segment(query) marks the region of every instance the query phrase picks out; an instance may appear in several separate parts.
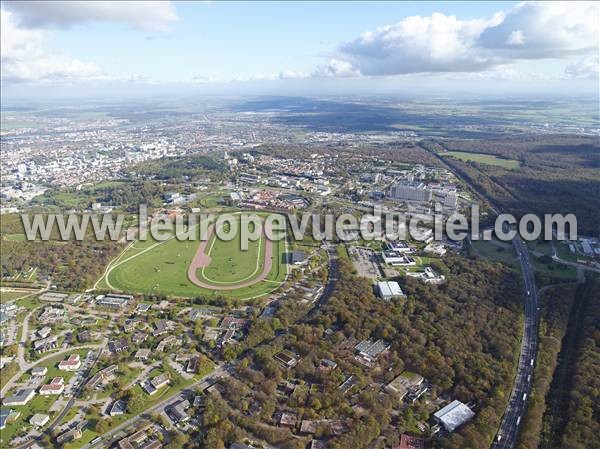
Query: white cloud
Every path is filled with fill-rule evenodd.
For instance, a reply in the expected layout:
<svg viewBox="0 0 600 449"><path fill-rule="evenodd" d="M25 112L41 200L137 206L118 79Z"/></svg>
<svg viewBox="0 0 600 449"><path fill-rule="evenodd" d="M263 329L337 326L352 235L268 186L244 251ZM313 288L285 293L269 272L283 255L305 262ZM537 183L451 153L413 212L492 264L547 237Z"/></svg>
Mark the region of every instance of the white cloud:
<svg viewBox="0 0 600 449"><path fill-rule="evenodd" d="M317 77L350 77L359 76L360 72L356 69L353 66L350 62L334 58L329 61L328 64L320 66L313 72L312 76Z"/></svg>
<svg viewBox="0 0 600 449"><path fill-rule="evenodd" d="M15 23L12 13L2 10L0 14L1 24L1 51L2 81L10 82L33 81L45 81L63 79L75 80L77 79L104 76L99 67L92 63L85 62L63 55L48 52L43 45L48 37L48 32L41 30L27 29L18 27Z"/></svg>
<svg viewBox="0 0 600 449"><path fill-rule="evenodd" d="M353 41L342 45L338 65L344 62L352 66L345 69L348 73L352 68L364 75L387 75L423 72L456 71L472 71L484 69L494 63L490 57L481 57L474 50L474 43L487 24L484 20L461 21L455 17L437 13L429 17L411 16L396 24L381 27L372 32L365 33Z"/></svg>
<svg viewBox="0 0 600 449"><path fill-rule="evenodd" d="M316 73L331 76L346 76L357 73L368 76L378 76L434 72L476 72L485 71L521 60L531 60L549 58L565 58L575 54L587 54L598 51L598 42L600 5L593 3L528 2L519 4L506 13L499 12L489 19L462 20L436 12L428 17L416 16L408 17L400 22L378 28L342 45L334 59L328 66L318 68Z"/></svg>
<svg viewBox="0 0 600 449"><path fill-rule="evenodd" d="M522 31L520 30L515 30L510 33L507 39L506 44L514 46L518 45L522 45L525 43L525 39Z"/></svg>
<svg viewBox="0 0 600 449"><path fill-rule="evenodd" d="M20 26L30 28L41 28L50 26L67 27L81 23L99 21L126 23L138 29L146 31L167 31L171 23L178 19L174 6L170 1L40 1L4 0L3 5L18 16Z"/></svg>
<svg viewBox="0 0 600 449"><path fill-rule="evenodd" d="M172 3L168 1L9 1L2 2L1 19L1 46L2 82L37 82L87 80L115 80L115 78L107 76L96 64L79 60L59 53L49 51L45 44L53 34L48 30L53 27L68 27L76 24L97 21L123 22L143 31L167 31L170 24L178 18ZM144 75L136 75L126 81L145 79Z"/></svg>
<svg viewBox="0 0 600 449"><path fill-rule="evenodd" d="M565 76L570 79L588 79L595 80L599 79L600 65L600 56L590 56L579 61L573 64L569 64L565 69Z"/></svg>
<svg viewBox="0 0 600 449"><path fill-rule="evenodd" d="M309 76L307 74L303 72L299 72L290 70L280 72L277 76L277 78L282 80L291 79L301 79L306 78Z"/></svg>
<svg viewBox="0 0 600 449"><path fill-rule="evenodd" d="M587 2L525 2L519 4L510 10L499 24L485 29L478 39L478 45L483 49L493 50L504 58L515 59L563 58L575 54L582 54L591 52L598 49L599 18L600 7L597 3Z"/></svg>

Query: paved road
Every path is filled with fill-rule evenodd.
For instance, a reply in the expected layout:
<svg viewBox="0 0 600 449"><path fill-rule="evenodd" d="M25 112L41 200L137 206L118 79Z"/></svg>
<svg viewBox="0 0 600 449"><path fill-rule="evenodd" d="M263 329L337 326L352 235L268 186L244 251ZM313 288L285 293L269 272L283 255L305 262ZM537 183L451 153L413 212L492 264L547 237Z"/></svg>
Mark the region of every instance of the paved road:
<svg viewBox="0 0 600 449"><path fill-rule="evenodd" d="M315 303L314 307L307 315L303 321L308 321L312 319L321 306L327 303L334 291L336 283L339 279L339 262L337 252L337 245L330 243L326 243L326 249L328 257L328 278L320 297Z"/></svg>
<svg viewBox="0 0 600 449"><path fill-rule="evenodd" d="M32 315L42 306L38 306L27 313L23 320L22 325L22 330L18 348L18 355L17 355L19 367L20 371L26 371L28 365L25 359L25 348L27 341L29 337L29 321Z"/></svg>
<svg viewBox="0 0 600 449"><path fill-rule="evenodd" d="M525 243L517 233L512 242L518 256L524 283L525 303L524 307L525 313L525 320L519 362L510 398L503 416L499 430L492 445L492 449L513 449L516 444L523 413L530 395L531 384L537 351L539 318L538 311L538 293L535 283L534 270L529 257L528 249ZM496 214L508 213L483 194L460 173L447 163L445 159L434 151L429 152L472 188L476 195L485 200Z"/></svg>
<svg viewBox="0 0 600 449"><path fill-rule="evenodd" d="M538 334L538 294L535 283L534 271L529 256L527 245L518 235L513 240L513 245L519 256L525 291L525 322L517 373L510 398L492 449L512 449L516 444L520 425L530 393L537 350Z"/></svg>
<svg viewBox="0 0 600 449"><path fill-rule="evenodd" d="M95 359L94 360L87 369L81 380L77 386L74 390L67 404L54 420L48 427L45 432L51 433L54 428L60 424L60 423L67 414L74 404L77 398L81 392L86 382L89 380L89 376L92 370L95 365L99 360L106 346L108 341L105 339L102 345L99 349Z"/></svg>
<svg viewBox="0 0 600 449"><path fill-rule="evenodd" d="M231 364L219 365L215 370L189 386L182 391L162 401L146 410L142 413L135 416L115 427L108 432L102 435L102 440L94 444L87 444L81 449L89 449L99 445L108 446L108 443L117 439L124 430L139 421L144 416L151 415L156 413L160 414L171 405L181 400L184 392L199 389L205 389L209 387L214 383L213 379L227 375L232 368Z"/></svg>
<svg viewBox="0 0 600 449"><path fill-rule="evenodd" d="M44 431L44 433L51 434L52 430L62 421L74 404L78 395L88 379L88 377L94 365L98 362L107 343L107 340L105 339L98 352L97 356L87 369L85 374L73 393L71 395L69 400L63 409L55 418ZM15 449L23 449L28 448L38 441L40 441L42 436L40 435L12 448Z"/></svg>

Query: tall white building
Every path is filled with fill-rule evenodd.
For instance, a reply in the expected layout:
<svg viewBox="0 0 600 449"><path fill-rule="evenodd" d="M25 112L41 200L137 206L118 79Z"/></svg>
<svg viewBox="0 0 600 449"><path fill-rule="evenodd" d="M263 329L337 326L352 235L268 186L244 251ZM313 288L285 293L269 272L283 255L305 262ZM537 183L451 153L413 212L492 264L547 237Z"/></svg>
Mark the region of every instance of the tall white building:
<svg viewBox="0 0 600 449"><path fill-rule="evenodd" d="M389 196L393 199L403 201L428 202L432 200L432 191L424 183L407 183L403 184L398 184L391 186Z"/></svg>

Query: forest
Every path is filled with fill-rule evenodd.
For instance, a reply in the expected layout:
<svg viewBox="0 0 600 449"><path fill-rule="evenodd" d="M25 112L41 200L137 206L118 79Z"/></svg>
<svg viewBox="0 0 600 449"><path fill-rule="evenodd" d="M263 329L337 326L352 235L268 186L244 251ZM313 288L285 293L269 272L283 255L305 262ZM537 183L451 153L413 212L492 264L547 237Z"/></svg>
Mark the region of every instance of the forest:
<svg viewBox="0 0 600 449"><path fill-rule="evenodd" d="M580 235L600 236L600 146L597 138L577 136L554 136L549 137L533 135L514 138L479 140L459 140L427 141L422 143L424 148L442 154L446 150L489 154L505 158L519 160L521 164L520 168L511 170L496 166L462 161L452 158L444 158L449 165L496 203L505 209L519 216L532 212L541 215L550 213L555 214L575 214L578 221L578 228Z"/></svg>
<svg viewBox="0 0 600 449"><path fill-rule="evenodd" d="M173 157L150 161L146 161L131 168L130 172L145 179L171 180L192 180L199 177L205 177L209 175L215 176L226 171L227 166L224 160L219 160L213 157L198 155L193 156Z"/></svg>
<svg viewBox="0 0 600 449"><path fill-rule="evenodd" d="M317 431L319 437L327 440L327 448L342 449L381 447L377 441L396 445L401 433L415 431L418 422L426 424L425 437L431 433L431 414L440 407L421 399L410 406L403 405L391 395L383 394L380 388L406 369L419 373L431 382L431 397L460 400L472 405L477 413L475 419L455 433L434 440L433 448L470 449L488 448L494 436L511 389L521 326L520 287L516 274L500 265L482 261L453 257L444 263L449 279L448 284L437 287L426 286L410 278L399 280L408 297L387 302L375 297L370 282L355 276L353 266L346 260L341 260L341 275L335 291L328 303L310 314L298 313L299 319L286 327L278 312L273 318L256 321L250 329L247 339L238 350L241 360L237 365L235 379L222 381L219 387L221 394L211 398L204 418L205 430L199 437L204 448L222 448L240 438L241 434L255 435L283 448L300 448L307 442L294 437L290 430L275 426L278 413L291 412L300 419L339 420L347 430L339 434L326 426ZM370 368L356 362L353 349L356 342L366 338L383 339L391 344L390 350ZM299 363L288 371L272 358L281 350L288 350L299 355ZM324 358L335 361L339 366L329 373L319 369L319 363ZM356 382L345 395L338 386L352 375ZM281 389L290 384L295 385L292 394L282 394ZM287 309L285 321L294 315Z"/></svg>
<svg viewBox="0 0 600 449"><path fill-rule="evenodd" d="M63 289L74 290L81 290L91 287L96 280L100 278L107 264L122 250L124 243L115 242L108 239L99 241L94 238L92 228L87 229L89 236L81 241L74 240L66 241L59 240L58 232L55 228L49 241L43 241L38 239L33 241L7 239L6 235L25 234L20 215L12 214L2 216L2 221L0 229L0 237L2 243L1 265L3 278L9 277L32 268L37 268L36 279L42 281L51 278L52 283Z"/></svg>
<svg viewBox="0 0 600 449"><path fill-rule="evenodd" d="M542 307L540 325L538 353L532 387L526 412L523 417L523 421L518 440L517 449L533 449L539 447L542 428L542 421L547 406L546 399L558 362L558 358L561 348L561 343L566 332L569 317L573 303L576 288L575 284L548 287L541 295Z"/></svg>
<svg viewBox="0 0 600 449"><path fill-rule="evenodd" d="M543 419L543 423L540 448L559 449L567 447L571 449L600 449L600 441L598 437L600 430L600 362L600 280L592 278L581 284L577 290L566 333L562 340L558 362L546 400L547 406Z"/></svg>

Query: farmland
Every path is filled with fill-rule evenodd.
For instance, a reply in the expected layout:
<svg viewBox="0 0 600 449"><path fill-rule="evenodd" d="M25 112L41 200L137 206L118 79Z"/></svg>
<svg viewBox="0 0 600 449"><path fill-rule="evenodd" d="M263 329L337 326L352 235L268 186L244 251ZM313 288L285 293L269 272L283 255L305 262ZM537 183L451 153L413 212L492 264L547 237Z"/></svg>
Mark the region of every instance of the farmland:
<svg viewBox="0 0 600 449"><path fill-rule="evenodd" d="M453 151L450 151L443 153L444 156L456 158L463 161L470 161L482 164L497 166L507 169L517 169L520 165L519 161L512 159L505 159L490 154Z"/></svg>

